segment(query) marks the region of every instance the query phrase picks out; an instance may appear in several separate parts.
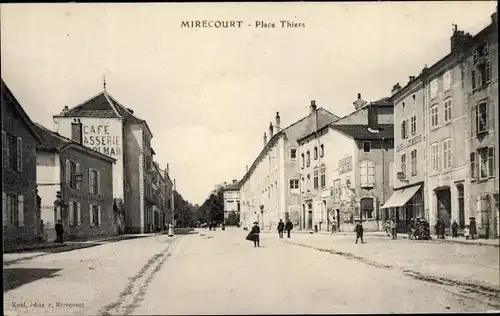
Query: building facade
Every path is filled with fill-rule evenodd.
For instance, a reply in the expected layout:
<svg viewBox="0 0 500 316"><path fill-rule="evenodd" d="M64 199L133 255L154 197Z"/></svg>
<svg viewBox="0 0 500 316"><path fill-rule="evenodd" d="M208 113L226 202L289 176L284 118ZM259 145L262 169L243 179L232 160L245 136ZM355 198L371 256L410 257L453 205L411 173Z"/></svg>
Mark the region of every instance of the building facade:
<svg viewBox="0 0 500 316"><path fill-rule="evenodd" d="M232 184L229 185L224 188L223 198L224 202L224 217L226 220L231 212L235 212L239 213L241 211L240 198L240 189L239 184L237 180L233 180Z"/></svg>
<svg viewBox="0 0 500 316"><path fill-rule="evenodd" d="M355 108L354 112L298 140L301 163L300 189L302 216L301 228L306 230L329 231L334 226L342 231L351 231L354 227L354 220L363 218L365 230L372 231L378 230L380 218L379 205L392 191L389 178L393 157L393 103L388 98L373 102L367 105L358 94L358 100L354 102Z"/></svg>
<svg viewBox="0 0 500 316"><path fill-rule="evenodd" d="M116 163L113 168L113 183L114 207L118 213L121 224L120 232L137 233L143 233L150 227L152 218L151 175L154 169L152 164L154 152L151 147L151 140L153 136L146 122L135 116L133 110L123 106L105 91L77 106L70 109L66 106L60 114L54 116L54 131L64 136L71 137L71 123L75 118L80 120L83 125L83 145L116 159Z"/></svg>
<svg viewBox="0 0 500 316"><path fill-rule="evenodd" d="M66 138L51 131L40 125L36 127L42 138L42 143L37 149L36 167L37 183L41 205L41 217L44 222L45 238L52 240L56 240L55 225L59 219L64 227L64 238L69 240L96 236L110 236L119 233L119 226L113 206L113 166L115 159L84 146L82 142L82 123L74 122L72 139ZM53 203L57 199L62 202L59 208Z"/></svg>
<svg viewBox="0 0 500 316"><path fill-rule="evenodd" d="M470 123L466 134L468 171L469 175L466 190L469 194L465 209L465 218L476 217L479 235L488 238L495 238L499 236L500 227L499 220L499 148L498 73L498 29L497 12L491 16L491 24L474 36L465 54L464 79L466 109Z"/></svg>
<svg viewBox="0 0 500 316"><path fill-rule="evenodd" d="M241 222L244 227L250 227L254 221L259 222L262 229L270 230L276 226L279 219L289 220L295 225L300 227L301 222L299 181L300 177L300 162L298 154L298 139L318 129L318 126L325 126L339 118L323 108L317 108L315 101L311 101L309 115L285 128L280 127L280 117L278 112L275 118L275 124L270 123L269 130L269 138L264 134L264 147L260 153L239 183L240 190Z"/></svg>
<svg viewBox="0 0 500 316"><path fill-rule="evenodd" d="M3 236L5 245L33 241L37 238L40 231L40 214L37 199L36 174L36 147L41 141L40 136L37 132L33 123L2 79L1 84L1 92L2 96L1 103L2 148L3 150L2 159L2 198L3 220Z"/></svg>

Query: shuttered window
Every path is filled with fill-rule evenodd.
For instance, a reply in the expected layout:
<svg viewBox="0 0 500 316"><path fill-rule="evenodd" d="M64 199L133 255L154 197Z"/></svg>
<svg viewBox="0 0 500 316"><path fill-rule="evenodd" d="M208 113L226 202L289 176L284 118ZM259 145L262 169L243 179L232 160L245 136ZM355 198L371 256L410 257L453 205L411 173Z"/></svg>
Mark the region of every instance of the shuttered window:
<svg viewBox="0 0 500 316"><path fill-rule="evenodd" d="M18 195L17 198L17 210L18 214L17 219L17 223L16 223L18 227L24 227L24 196L22 195Z"/></svg>
<svg viewBox="0 0 500 316"><path fill-rule="evenodd" d="M16 170L20 172L24 171L23 170L23 142L21 137L17 137L16 148Z"/></svg>

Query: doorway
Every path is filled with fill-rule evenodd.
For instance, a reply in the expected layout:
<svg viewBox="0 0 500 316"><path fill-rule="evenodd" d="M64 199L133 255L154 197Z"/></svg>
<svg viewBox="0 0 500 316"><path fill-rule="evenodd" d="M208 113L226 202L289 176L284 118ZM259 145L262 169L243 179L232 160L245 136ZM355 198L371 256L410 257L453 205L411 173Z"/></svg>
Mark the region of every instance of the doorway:
<svg viewBox="0 0 500 316"><path fill-rule="evenodd" d="M312 230L313 226L313 219L312 204L310 201L308 204L308 214L307 229Z"/></svg>
<svg viewBox="0 0 500 316"><path fill-rule="evenodd" d="M436 190L437 206L437 218L445 225L445 229L449 229L451 225L451 193L450 188L445 188L437 191Z"/></svg>
<svg viewBox="0 0 500 316"><path fill-rule="evenodd" d="M340 211L338 208L336 211L337 230L340 231Z"/></svg>
<svg viewBox="0 0 500 316"><path fill-rule="evenodd" d="M464 188L463 184L457 184L458 198L458 202L459 222L459 227L460 229L464 229L465 227L465 218L464 199Z"/></svg>
<svg viewBox="0 0 500 316"><path fill-rule="evenodd" d="M302 226L301 224L302 229L305 229L306 227L306 223L305 225L306 221L306 216L305 205L302 205Z"/></svg>

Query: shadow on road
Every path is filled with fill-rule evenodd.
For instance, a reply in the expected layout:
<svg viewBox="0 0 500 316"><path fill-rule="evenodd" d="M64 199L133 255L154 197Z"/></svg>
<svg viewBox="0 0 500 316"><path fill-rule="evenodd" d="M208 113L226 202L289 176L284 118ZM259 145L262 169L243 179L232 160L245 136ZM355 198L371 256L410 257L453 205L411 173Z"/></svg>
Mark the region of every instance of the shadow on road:
<svg viewBox="0 0 500 316"><path fill-rule="evenodd" d="M22 285L44 278L51 278L55 277L54 273L61 271L63 269L53 269L31 268L4 268L4 292L14 289Z"/></svg>

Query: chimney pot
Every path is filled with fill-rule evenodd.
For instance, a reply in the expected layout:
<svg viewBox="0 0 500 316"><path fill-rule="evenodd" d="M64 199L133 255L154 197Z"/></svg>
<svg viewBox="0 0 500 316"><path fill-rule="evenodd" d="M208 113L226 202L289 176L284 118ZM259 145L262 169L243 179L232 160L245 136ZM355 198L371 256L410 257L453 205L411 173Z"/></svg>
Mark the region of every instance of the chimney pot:
<svg viewBox="0 0 500 316"><path fill-rule="evenodd" d="M280 127L280 117L279 112L276 112L275 122L276 120L275 124L278 130Z"/></svg>
<svg viewBox="0 0 500 316"><path fill-rule="evenodd" d="M317 108L315 100L311 100L310 111L311 114L315 112Z"/></svg>
<svg viewBox="0 0 500 316"><path fill-rule="evenodd" d="M360 100L361 100L361 93L358 93L357 95L357 99Z"/></svg>
<svg viewBox="0 0 500 316"><path fill-rule="evenodd" d="M315 100L312 100L310 101L311 103L310 102L311 106L315 106L316 105Z"/></svg>
<svg viewBox="0 0 500 316"><path fill-rule="evenodd" d="M266 133L264 133L263 138L264 146L268 145L267 144L267 137Z"/></svg>
<svg viewBox="0 0 500 316"><path fill-rule="evenodd" d="M269 135L270 139L272 137L274 133L273 132L273 126L271 121L269 124Z"/></svg>

